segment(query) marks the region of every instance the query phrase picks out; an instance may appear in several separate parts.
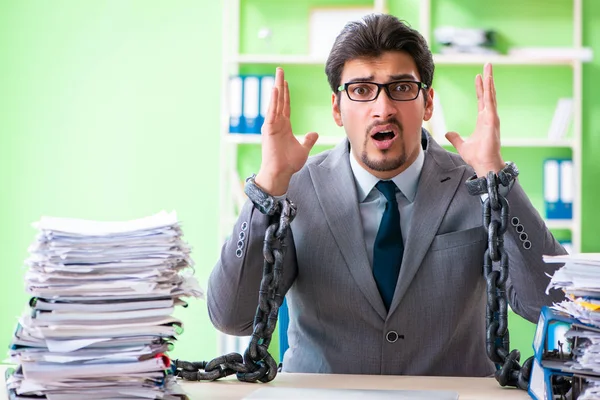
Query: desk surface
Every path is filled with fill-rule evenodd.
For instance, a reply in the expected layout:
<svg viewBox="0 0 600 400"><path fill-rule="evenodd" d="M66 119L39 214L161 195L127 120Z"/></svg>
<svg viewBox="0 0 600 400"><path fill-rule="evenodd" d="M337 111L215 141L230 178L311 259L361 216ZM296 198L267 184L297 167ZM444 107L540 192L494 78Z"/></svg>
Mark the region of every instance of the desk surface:
<svg viewBox="0 0 600 400"><path fill-rule="evenodd" d="M267 385L279 387L314 388L362 389L383 390L448 390L458 392L460 400L489 399L531 399L525 391L512 388L501 388L494 378L425 377L365 375L298 374L279 373L273 381L267 384L255 384L239 382L233 376L214 382L182 382L182 386L192 400L206 398L224 400L241 399L256 390Z"/></svg>
<svg viewBox="0 0 600 400"><path fill-rule="evenodd" d="M501 399L505 400L518 399L531 399L526 392L513 388L501 388L493 378L426 377L418 376L345 375L317 374L279 373L273 381L267 384L238 382L234 375L215 382L191 382L181 381L181 385L191 400L203 399L226 400L239 400L257 390L268 386L298 388L323 388L379 390L445 390L458 392L460 400ZM7 400L6 390L0 390L0 400ZM0 370L3 376L7 365L1 365Z"/></svg>

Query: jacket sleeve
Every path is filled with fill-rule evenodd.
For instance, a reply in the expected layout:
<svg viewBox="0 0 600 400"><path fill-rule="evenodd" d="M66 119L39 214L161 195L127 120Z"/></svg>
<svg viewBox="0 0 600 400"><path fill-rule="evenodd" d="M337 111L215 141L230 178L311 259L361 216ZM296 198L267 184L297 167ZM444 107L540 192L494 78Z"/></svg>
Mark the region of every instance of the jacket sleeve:
<svg viewBox="0 0 600 400"><path fill-rule="evenodd" d="M546 293L550 278L562 264L546 264L543 260L543 255L556 255L567 254L564 248L557 242L541 217L528 198L517 180L507 196L510 210L507 230L504 236L504 247L507 253L509 262L509 275L506 286L509 303L516 313L533 323L537 323L541 307L565 299L562 291L553 289Z"/></svg>
<svg viewBox="0 0 600 400"><path fill-rule="evenodd" d="M262 279L264 260L262 249L265 233L269 223L269 217L262 214L254 207L253 203L248 200L243 207L231 234L222 247L220 258L212 270L207 287L207 305L210 319L214 326L219 330L227 334L244 336L252 333L254 319L258 304L260 283ZM286 252L283 263L283 275L281 291L284 295L291 285L297 273L296 257L291 228L286 234L285 245Z"/></svg>

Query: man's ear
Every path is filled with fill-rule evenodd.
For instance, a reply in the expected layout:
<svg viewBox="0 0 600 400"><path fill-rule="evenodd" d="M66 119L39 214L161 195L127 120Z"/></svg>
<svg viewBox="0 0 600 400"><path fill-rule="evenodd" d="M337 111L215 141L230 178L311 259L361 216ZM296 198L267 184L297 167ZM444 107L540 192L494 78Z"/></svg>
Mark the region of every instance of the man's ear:
<svg viewBox="0 0 600 400"><path fill-rule="evenodd" d="M334 120L338 126L342 127L343 125L340 108L339 104L338 97L335 93L332 93L331 102L332 100L332 113Z"/></svg>
<svg viewBox="0 0 600 400"><path fill-rule="evenodd" d="M433 88L429 88L426 92L427 93L425 105L424 115L423 120L428 122L431 118L433 111L433 104L434 92Z"/></svg>

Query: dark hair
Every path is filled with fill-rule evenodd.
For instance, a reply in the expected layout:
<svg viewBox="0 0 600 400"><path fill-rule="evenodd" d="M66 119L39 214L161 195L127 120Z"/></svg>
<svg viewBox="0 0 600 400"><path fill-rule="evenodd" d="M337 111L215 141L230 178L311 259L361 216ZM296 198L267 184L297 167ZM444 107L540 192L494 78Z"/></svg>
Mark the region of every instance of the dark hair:
<svg viewBox="0 0 600 400"><path fill-rule="evenodd" d="M425 39L420 33L392 15L382 14L370 14L365 16L360 20L347 23L335 40L325 66L325 71L332 91L337 94L344 66L347 61L362 57L380 57L384 52L393 51L404 51L411 55L415 62L422 82L431 87L434 70L434 65L432 55Z"/></svg>

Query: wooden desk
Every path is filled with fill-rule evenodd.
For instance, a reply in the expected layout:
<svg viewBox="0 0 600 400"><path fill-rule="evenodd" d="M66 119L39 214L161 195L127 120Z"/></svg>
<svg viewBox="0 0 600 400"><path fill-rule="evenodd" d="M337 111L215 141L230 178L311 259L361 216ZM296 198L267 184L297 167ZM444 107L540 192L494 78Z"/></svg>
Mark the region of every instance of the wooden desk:
<svg viewBox="0 0 600 400"><path fill-rule="evenodd" d="M323 388L356 389L389 390L397 389L404 390L448 390L458 392L460 400L501 399L505 400L518 399L531 399L525 391L512 388L501 388L493 378L420 377L402 376L358 375L350 375L279 373L273 381L267 384L257 383L256 384L239 382L234 375L215 382L191 382L181 381L181 385L192 400L208 399L215 400L239 400L262 387L270 386L300 388ZM8 400L6 390L0 390L0 400ZM0 371L3 377L7 365L0 365Z"/></svg>
<svg viewBox="0 0 600 400"><path fill-rule="evenodd" d="M420 377L398 376L363 375L298 374L279 373L273 381L267 384L260 384L243 383L230 376L220 381L210 382L182 382L182 386L192 400L201 399L236 400L241 399L256 390L267 385L282 387L313 388L373 389L384 390L400 389L409 390L451 390L459 393L460 400L503 399L531 399L525 391L512 388L501 388L494 378Z"/></svg>

